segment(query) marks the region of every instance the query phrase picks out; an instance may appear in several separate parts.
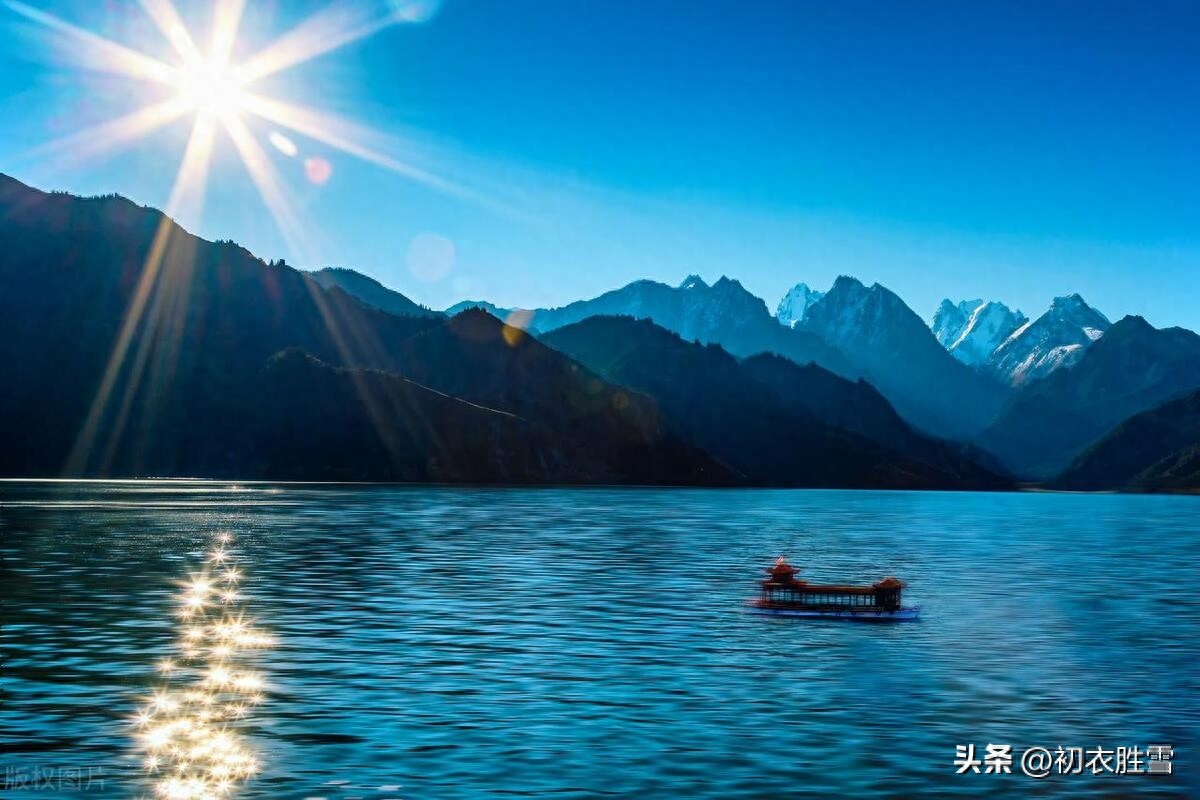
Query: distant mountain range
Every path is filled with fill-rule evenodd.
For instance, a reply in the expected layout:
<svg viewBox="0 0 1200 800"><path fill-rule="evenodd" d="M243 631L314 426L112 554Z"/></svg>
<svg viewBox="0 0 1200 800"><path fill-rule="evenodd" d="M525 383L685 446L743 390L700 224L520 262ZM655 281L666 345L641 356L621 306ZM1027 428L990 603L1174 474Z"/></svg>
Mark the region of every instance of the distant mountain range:
<svg viewBox="0 0 1200 800"><path fill-rule="evenodd" d="M841 277L827 293L793 290L789 295L798 301L805 292L803 316L790 327L771 315L764 302L747 291L738 281L723 277L710 286L694 274L677 287L646 280L559 308L530 310L526 315L528 329L540 335L596 315L621 315L650 320L688 340L719 344L735 356L744 357L764 352L779 354L799 364L814 363L846 378L865 377L877 386L907 420L926 431L950 437L968 437L983 429L1004 401L1004 387L955 360L937 342L927 326L895 294L878 285L868 288L853 278ZM512 310L473 304L505 316Z"/></svg>
<svg viewBox="0 0 1200 800"><path fill-rule="evenodd" d="M1189 425L1170 401L1200 389L1200 336L1181 329L1157 330L1136 316L1110 323L1077 295L1058 298L1034 321L996 301L944 301L928 326L893 291L843 275L824 293L798 283L772 312L737 281L725 276L711 285L692 275L676 286L645 280L558 308L519 310L473 300L436 312L350 269L301 273L281 263L264 263L233 243L198 240L155 211L116 197L87 199L43 193L0 175L0 360L8 366L6 391L0 394L0 475L156 475L501 482L1001 488L1014 476L1098 488L1187 489L1190 452L1170 450L1170 427ZM1111 466L1131 431L1150 423L1162 444L1142 458Z"/></svg>
<svg viewBox="0 0 1200 800"><path fill-rule="evenodd" d="M798 283L779 303L775 317L780 327L815 336L838 353L815 360L842 376L872 382L910 424L936 435L974 442L998 459L991 467L1029 479L1046 480L1068 465L1083 448L1125 417L1151 407L1192 382L1188 348L1166 336L1147 346L1121 367L1103 367L1107 348L1083 370L1072 370L1111 327L1108 319L1076 294L1058 298L1034 321L996 301L943 301L929 328L893 293L878 285L869 288L844 275L825 293ZM759 351L787 353L762 343L778 333L761 324L763 305L749 300L740 284L725 278L712 287L691 275L677 288L646 280L560 309L533 310L522 315L533 331L544 332L595 314L622 314L647 319L698 341L719 343L732 354L743 356ZM1077 386L1093 383L1092 372L1112 372L1111 383L1083 411L1064 410L1056 399L1084 391ZM1121 383L1138 383L1141 371L1170 362L1144 391L1130 395L1119 390ZM758 320L756 337L743 338L738 314ZM514 311L479 302L460 305L485 308L505 317ZM741 301L727 303L726 291ZM1041 385L1058 374L1050 389ZM679 312L680 295L688 301Z"/></svg>
<svg viewBox="0 0 1200 800"><path fill-rule="evenodd" d="M1129 415L1143 411L1193 385L1196 363L1185 340L1190 331L1159 332L1138 318L1122 325L1112 347L1102 348L1097 358L1085 358L1111 327L1107 319L1076 294L1055 299L1048 310L1034 321L996 301L943 301L929 328L893 292L843 276L825 293L799 284L779 302L776 327L814 336L828 348L817 362L844 377L871 381L910 424L938 436L977 443L976 460L988 463L979 453L995 454L991 467L1030 480L1047 480L1066 467L1087 445ZM711 287L691 275L677 288L646 280L560 309L541 309L524 313L530 329L541 333L596 314L620 314L647 319L698 341L721 344L730 353L744 357L760 351L787 354L784 347L763 344L779 332L761 324L763 305L736 282L725 278ZM1150 339L1127 359L1113 359L1110 354L1131 344L1126 333L1136 326ZM513 311L478 302L465 304L508 316ZM1104 385L1088 402L1078 397L1097 381ZM754 337L743 337L747 317L756 321ZM1136 393L1122 390L1148 379L1148 384Z"/></svg>
<svg viewBox="0 0 1200 800"><path fill-rule="evenodd" d="M738 281L723 277L710 286L697 276L690 276L677 287L649 280L640 280L588 300L581 300L559 308L527 310L522 316L523 327L536 334L543 334L596 315L617 315L650 320L690 341L720 344L734 355L747 356L765 352L777 353L799 364L815 363L841 375L855 377L860 373L843 354L820 337L809 332L784 328L769 312L764 301L748 292ZM457 312L466 307L482 308L498 316L510 317L516 309L502 309L486 303L471 302L454 305L446 313Z"/></svg>

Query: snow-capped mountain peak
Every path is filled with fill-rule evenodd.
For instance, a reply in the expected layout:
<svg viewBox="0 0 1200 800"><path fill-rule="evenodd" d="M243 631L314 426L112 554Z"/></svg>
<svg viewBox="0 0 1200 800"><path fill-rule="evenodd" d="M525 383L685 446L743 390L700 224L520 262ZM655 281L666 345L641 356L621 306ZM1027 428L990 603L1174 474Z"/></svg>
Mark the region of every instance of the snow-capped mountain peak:
<svg viewBox="0 0 1200 800"><path fill-rule="evenodd" d="M1015 385L1042 377L1057 369L1074 364L1088 347L1106 332L1111 324L1105 315L1089 306L1078 293L1054 298L1049 309L1039 317L1020 326L998 345L988 360L988 366Z"/></svg>
<svg viewBox="0 0 1200 800"><path fill-rule="evenodd" d="M802 321L809 308L826 294L812 289L803 282L796 285L784 295L777 306L776 317L784 325L788 327L794 327Z"/></svg>
<svg viewBox="0 0 1200 800"><path fill-rule="evenodd" d="M934 315L931 328L938 341L948 349L959 339L965 330L973 312L983 304L982 299L966 300L955 303L948 299L943 299Z"/></svg>
<svg viewBox="0 0 1200 800"><path fill-rule="evenodd" d="M944 299L934 316L933 331L939 342L961 362L977 367L983 365L999 345L1005 341L1017 329L1026 322L1026 317L1019 311L1013 311L1004 304L996 301L970 300L955 303Z"/></svg>

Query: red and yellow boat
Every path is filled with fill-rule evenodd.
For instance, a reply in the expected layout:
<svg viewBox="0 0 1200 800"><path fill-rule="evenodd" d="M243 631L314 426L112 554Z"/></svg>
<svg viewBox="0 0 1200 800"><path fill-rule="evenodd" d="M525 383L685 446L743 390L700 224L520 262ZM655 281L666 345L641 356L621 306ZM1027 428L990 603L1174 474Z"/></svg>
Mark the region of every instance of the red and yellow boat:
<svg viewBox="0 0 1200 800"><path fill-rule="evenodd" d="M781 555L772 567L764 569L768 577L762 581L759 596L747 603L748 610L754 613L776 616L843 619L873 621L905 621L918 619L920 606L904 607L901 603L901 593L905 584L893 577L887 577L869 586L811 584L797 577L798 570Z"/></svg>

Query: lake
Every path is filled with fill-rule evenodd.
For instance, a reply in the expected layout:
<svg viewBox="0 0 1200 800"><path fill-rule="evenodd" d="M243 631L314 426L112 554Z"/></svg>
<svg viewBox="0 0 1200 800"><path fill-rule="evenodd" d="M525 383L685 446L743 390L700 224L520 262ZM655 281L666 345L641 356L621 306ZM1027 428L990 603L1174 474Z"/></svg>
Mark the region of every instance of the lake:
<svg viewBox="0 0 1200 800"><path fill-rule="evenodd" d="M486 489L163 482L0 482L3 588L1 737L6 785L42 798L201 793L186 781L200 763L225 758L213 796L246 798L703 797L961 796L1200 797L1200 570L1200 498L1160 496L660 489ZM765 567L783 552L813 581L868 583L893 573L909 583L904 602L923 606L919 623L876 624L760 618L741 611ZM955 774L956 745L1032 747L1174 746L1173 775L1053 775L1042 781L1015 774Z"/></svg>

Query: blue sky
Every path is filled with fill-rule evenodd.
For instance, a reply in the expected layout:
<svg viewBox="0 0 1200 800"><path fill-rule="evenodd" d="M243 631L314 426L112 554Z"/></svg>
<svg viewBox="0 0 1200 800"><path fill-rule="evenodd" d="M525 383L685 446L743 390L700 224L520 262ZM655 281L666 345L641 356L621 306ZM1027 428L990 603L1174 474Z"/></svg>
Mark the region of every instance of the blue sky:
<svg viewBox="0 0 1200 800"><path fill-rule="evenodd" d="M1200 6L1186 2L764 2L563 2L559 0L444 0L424 22L397 24L264 81L263 93L340 114L372 129L371 148L449 180L462 191L443 192L295 133L296 157L266 145L272 124L246 120L263 144L309 239L299 253L280 235L229 141L218 139L204 212L182 220L207 238L233 238L265 258L285 257L298 266L349 265L435 308L476 296L505 305L556 305L645 277L676 283L689 273L735 276L772 306L795 281L825 288L841 272L888 285L925 317L942 297L1000 299L1035 316L1057 295L1077 291L1112 318L1138 312L1157 325L1200 326ZM143 84L79 70L31 23L0 2L1 170L41 187L88 193L118 192L143 203L164 206L189 129L183 121L153 133L119 153L79 164L26 154L36 144L128 111L149 97ZM134 0L60 1L30 4L166 60L171 52ZM234 58L245 57L324 5L300 0L254 0L247 10ZM176 1L191 28L207 27L209 3ZM305 177L304 159L323 158L333 169L319 186Z"/></svg>

